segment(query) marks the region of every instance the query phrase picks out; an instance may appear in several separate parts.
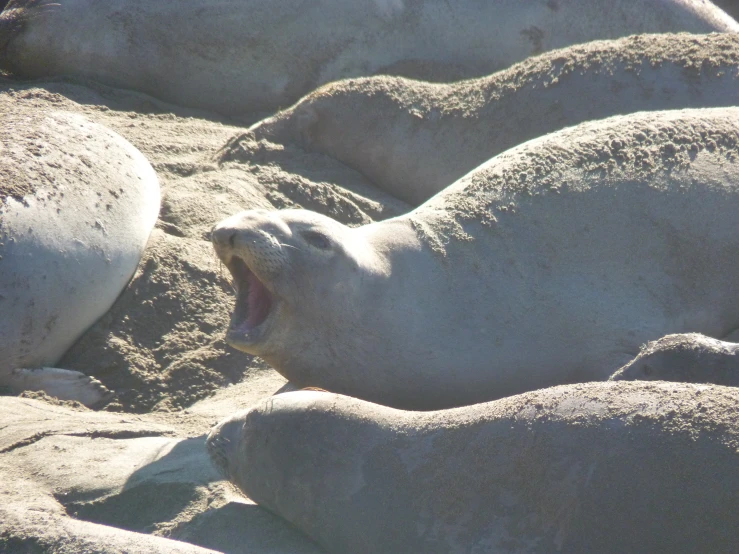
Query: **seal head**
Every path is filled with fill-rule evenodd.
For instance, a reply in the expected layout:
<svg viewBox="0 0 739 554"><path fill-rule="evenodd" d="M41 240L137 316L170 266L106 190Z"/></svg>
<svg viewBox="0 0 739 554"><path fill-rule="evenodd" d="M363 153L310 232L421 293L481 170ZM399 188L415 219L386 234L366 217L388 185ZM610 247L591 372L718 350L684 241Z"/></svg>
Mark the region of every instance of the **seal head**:
<svg viewBox="0 0 739 554"><path fill-rule="evenodd" d="M347 299L352 290L337 294L343 288L356 288L357 279L349 279L350 275L362 273L364 281L379 273L369 249L360 247L361 236L342 224L316 213L304 210L288 210L277 213L260 210L240 212L216 225L211 235L216 253L231 273L237 297L227 336L230 345L249 353L269 358L283 351L286 339L294 342L298 336L310 347L313 326L331 324L326 314L332 310L323 299Z"/></svg>

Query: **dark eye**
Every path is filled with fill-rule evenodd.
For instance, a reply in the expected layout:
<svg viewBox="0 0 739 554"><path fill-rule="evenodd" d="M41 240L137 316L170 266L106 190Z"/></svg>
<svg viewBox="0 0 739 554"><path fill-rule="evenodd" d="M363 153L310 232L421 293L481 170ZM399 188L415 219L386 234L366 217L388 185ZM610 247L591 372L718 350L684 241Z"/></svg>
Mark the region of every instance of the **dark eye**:
<svg viewBox="0 0 739 554"><path fill-rule="evenodd" d="M303 231L301 234L306 241L311 245L317 248L322 249L328 249L331 245L330 241L327 236L320 232L316 231Z"/></svg>

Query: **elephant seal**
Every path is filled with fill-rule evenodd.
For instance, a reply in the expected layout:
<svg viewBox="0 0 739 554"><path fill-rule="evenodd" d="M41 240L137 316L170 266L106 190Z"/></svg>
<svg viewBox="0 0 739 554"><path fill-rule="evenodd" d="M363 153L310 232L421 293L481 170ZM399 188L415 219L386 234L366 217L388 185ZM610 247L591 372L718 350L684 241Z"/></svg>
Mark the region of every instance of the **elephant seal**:
<svg viewBox="0 0 739 554"><path fill-rule="evenodd" d="M216 253L231 272L238 292L227 340L234 347L261 357L297 386L314 386L396 407L430 409L470 404L556 384L605 379L638 354L640 345L670 333L698 332L719 338L739 328L739 121L739 107L640 113L585 123L528 142L493 158L407 215L352 229L318 214L299 210L242 212L217 224L211 233Z"/></svg>
<svg viewBox="0 0 739 554"><path fill-rule="evenodd" d="M736 20L739 16L739 5L733 0L713 0L713 3L723 10L730 16Z"/></svg>
<svg viewBox="0 0 739 554"><path fill-rule="evenodd" d="M348 3L342 0L284 0L268 2L261 0L114 0L11 0L0 18L0 67L26 78L64 75L91 78L107 84L137 90L177 104L232 114L286 107L319 85L342 78L383 73L401 74L413 77L446 80L485 75L540 52L600 38L616 38L637 33L683 31L700 33L739 31L739 24L718 8L701 0L654 0L637 4L629 0L528 0L456 0L368 0Z"/></svg>
<svg viewBox="0 0 739 554"><path fill-rule="evenodd" d="M436 412L406 412L331 393L293 392L271 397L217 425L206 441L214 465L253 501L293 523L331 552L379 553L384 552L618 553L627 552L730 552L739 542L736 514L739 509L739 421L736 408L739 398L738 388L674 383L604 382L555 387L487 403Z"/></svg>
<svg viewBox="0 0 739 554"><path fill-rule="evenodd" d="M47 112L6 100L0 106L0 383L17 392L28 389L41 390L66 400L78 400L89 405L102 399L107 391L99 382L76 372L52 367L81 334L108 310L134 273L159 211L159 186L155 172L141 153L119 135L78 115L64 112Z"/></svg>
<svg viewBox="0 0 739 554"><path fill-rule="evenodd" d="M223 160L238 158L245 139L297 144L307 151L328 154L363 174L377 186L416 206L493 156L523 142L581 122L640 111L739 105L737 74L739 63L739 33L706 35L650 35L578 45L533 57L489 77L450 84L433 84L392 77L372 77L331 83L308 95L295 106L257 124L230 141L222 155Z"/></svg>
<svg viewBox="0 0 739 554"><path fill-rule="evenodd" d="M739 387L739 344L722 341L696 333L669 335L647 344L641 351L638 356L611 376L610 380L656 380L714 384Z"/></svg>

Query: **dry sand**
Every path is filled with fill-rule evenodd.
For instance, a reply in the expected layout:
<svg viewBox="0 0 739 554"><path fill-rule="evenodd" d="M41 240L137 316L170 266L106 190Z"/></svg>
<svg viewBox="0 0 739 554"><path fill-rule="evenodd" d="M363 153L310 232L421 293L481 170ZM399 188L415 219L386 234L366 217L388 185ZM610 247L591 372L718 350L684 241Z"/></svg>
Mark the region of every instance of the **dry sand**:
<svg viewBox="0 0 739 554"><path fill-rule="evenodd" d="M183 543L162 542L151 535L176 538L224 552L319 552L304 535L244 498L214 472L204 451L203 434L221 418L283 388L285 380L262 362L227 346L223 339L234 298L225 269L220 267L207 238L214 223L243 209L302 207L318 211L352 226L404 213L410 207L372 187L361 175L326 156L263 142L241 143L233 160L219 163L217 153L252 121L227 121L214 114L179 108L141 94L62 79L24 83L0 77L0 103L21 104L39 109L77 112L120 133L144 154L156 170L162 187L162 202L159 220L135 276L111 310L78 341L57 365L97 377L116 394L100 411L131 413L117 416L134 430L110 429L112 414L97 413L32 392L24 398L0 397L1 431L0 459L0 552L101 552L197 552Z"/></svg>
<svg viewBox="0 0 739 554"><path fill-rule="evenodd" d="M223 338L234 299L225 268L220 267L207 237L214 223L243 209L300 207L315 210L352 226L403 213L409 207L372 187L361 175L326 156L262 142L242 145L239 159L218 165L216 153L247 124L222 121L217 115L174 107L137 93L117 90L88 83L84 86L63 80L31 84L5 80L0 82L0 102L18 102L43 110L54 109L79 113L118 132L140 150L156 169L162 188L162 203L159 220L135 277L111 310L80 339L57 365L97 377L117 394L103 409L110 411L145 412L181 409L225 386L239 382L254 372L269 371L263 363L228 347Z"/></svg>

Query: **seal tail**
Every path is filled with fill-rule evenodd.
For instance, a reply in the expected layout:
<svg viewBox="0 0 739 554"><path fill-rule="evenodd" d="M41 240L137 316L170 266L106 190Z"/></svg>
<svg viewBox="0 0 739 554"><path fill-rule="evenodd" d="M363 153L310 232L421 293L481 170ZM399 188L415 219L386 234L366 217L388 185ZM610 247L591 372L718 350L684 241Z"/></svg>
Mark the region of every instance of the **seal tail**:
<svg viewBox="0 0 739 554"><path fill-rule="evenodd" d="M7 48L11 41L24 30L27 24L34 19L62 6L57 0L0 0L0 70L15 72L12 62L7 55Z"/></svg>

